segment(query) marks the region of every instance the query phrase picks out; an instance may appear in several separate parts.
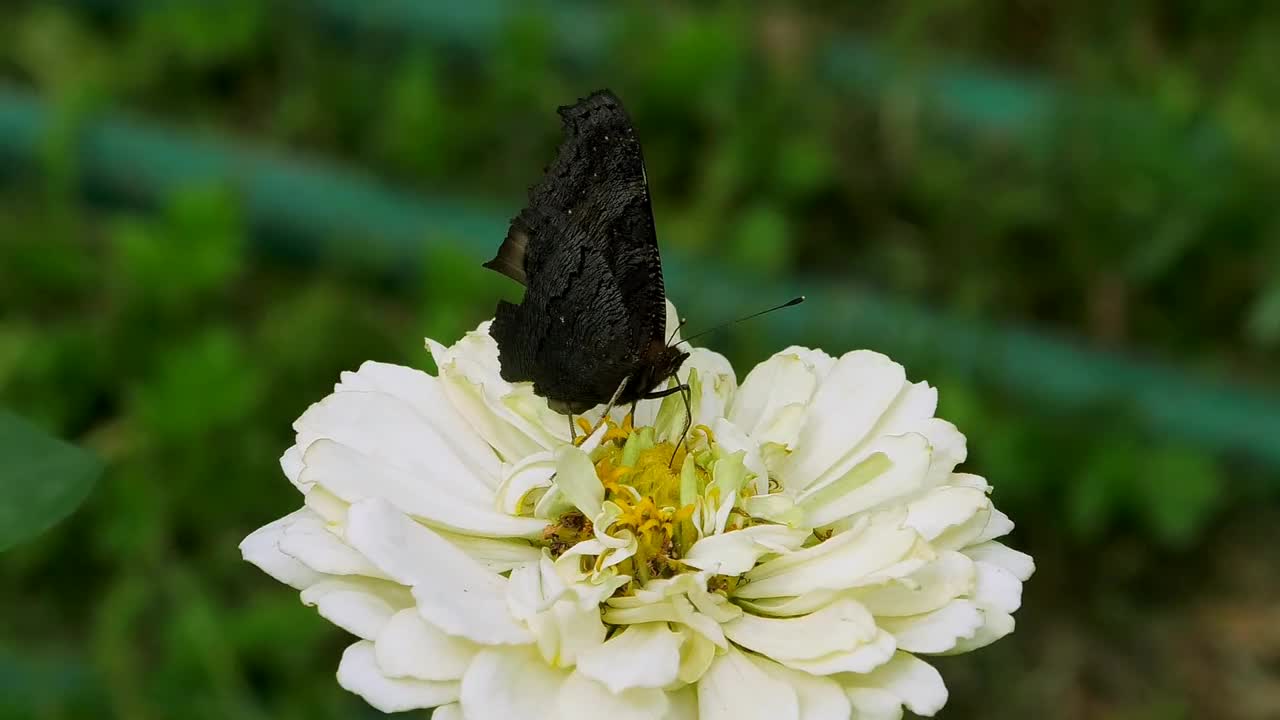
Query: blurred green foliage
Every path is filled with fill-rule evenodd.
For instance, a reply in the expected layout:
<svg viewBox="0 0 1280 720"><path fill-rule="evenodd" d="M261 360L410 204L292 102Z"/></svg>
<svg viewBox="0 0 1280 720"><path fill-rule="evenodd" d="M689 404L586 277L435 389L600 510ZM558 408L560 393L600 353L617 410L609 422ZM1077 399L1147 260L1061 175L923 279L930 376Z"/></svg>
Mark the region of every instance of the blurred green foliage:
<svg viewBox="0 0 1280 720"><path fill-rule="evenodd" d="M418 191L486 196L515 209L558 137L551 109L598 86L612 86L627 102L643 135L662 242L737 268L744 276L798 273L856 282L975 318L1036 324L1102 347L1172 359L1187 368L1274 384L1280 352L1280 230L1272 205L1280 186L1280 88L1275 79L1280 12L1246 5L1132 2L1105 9L1016 2L905 3L880 9L829 3L688 9L626 5L605 29L603 58L588 67L563 56L560 29L533 8L514 12L482 50L347 34L308 22L295 5L155 3L136 13L113 13L112 3L54 4L17 0L0 26L0 80L34 88L65 110L65 126L50 132L43 173L0 188L0 404L91 447L108 461L107 477L71 522L0 559L0 694L0 718L351 718L371 713L332 682L344 636L240 559L235 546L246 533L299 503L276 466L296 415L366 358L430 367L420 338L452 339L487 316L503 286L451 251L433 251L408 287L379 279L357 238L318 238L334 250L306 268L255 251L233 188L189 187L155 214L88 206L75 192L74 129L82 112L113 105L348 163ZM1280 712L1268 674L1242 687L1235 681L1280 656L1280 644L1220 643L1280 581L1241 569L1279 536L1274 521L1277 477L1245 462L1143 434L1115 407L1068 415L1002 396L951 366L944 347L909 373L940 386L941 412L969 436L970 468L992 479L998 502L1021 526L1013 542L1039 560L1015 636L975 656L942 663L954 696L946 717L1265 717ZM958 126L938 111L920 78L973 58L1051 79L1072 101L1035 133ZM823 72L823 46L845 34L876 39L898 62L870 96L834 92ZM776 350L746 329L715 335L739 369Z"/></svg>

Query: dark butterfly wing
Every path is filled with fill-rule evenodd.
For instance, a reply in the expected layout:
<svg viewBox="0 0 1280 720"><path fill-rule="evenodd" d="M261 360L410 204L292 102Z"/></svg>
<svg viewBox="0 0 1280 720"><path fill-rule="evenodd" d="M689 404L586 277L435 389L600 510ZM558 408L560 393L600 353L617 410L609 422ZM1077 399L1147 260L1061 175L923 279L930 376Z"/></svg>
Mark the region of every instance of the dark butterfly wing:
<svg viewBox="0 0 1280 720"><path fill-rule="evenodd" d="M608 401L623 379L632 373L655 342L664 345L665 297L659 254L641 148L628 115L618 99L607 91L602 91L561 110L565 135L556 157L539 183L530 189L530 204L514 221L496 257L485 265L522 283L527 289L521 305L500 302L491 331L499 346L502 376L509 381L532 380L539 395L585 407Z"/></svg>

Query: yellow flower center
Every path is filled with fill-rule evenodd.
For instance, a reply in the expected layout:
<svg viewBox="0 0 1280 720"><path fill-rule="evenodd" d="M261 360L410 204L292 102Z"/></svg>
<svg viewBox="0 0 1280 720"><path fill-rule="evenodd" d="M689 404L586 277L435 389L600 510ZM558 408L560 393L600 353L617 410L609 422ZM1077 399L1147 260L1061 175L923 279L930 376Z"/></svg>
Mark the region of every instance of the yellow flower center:
<svg viewBox="0 0 1280 720"><path fill-rule="evenodd" d="M710 481L710 473L704 462L707 452L694 452L693 462L686 463L692 445L706 447L715 440L710 428L700 426L691 430L688 440L677 446L667 441L655 441L653 427L636 428L629 414L620 425L609 418L602 443L591 455L597 475L604 489L604 502L615 504L620 511L604 532L616 538L629 531L637 543L635 553L616 566L619 573L632 577L631 588L652 579L670 577L687 569L678 561L699 536L692 522L696 504L681 501L682 473L686 487L691 481L699 494ZM546 539L555 557L579 541L591 537L594 530L589 520L575 511L562 516L557 523L548 528ZM593 429L584 419L578 418L579 425L587 435Z"/></svg>

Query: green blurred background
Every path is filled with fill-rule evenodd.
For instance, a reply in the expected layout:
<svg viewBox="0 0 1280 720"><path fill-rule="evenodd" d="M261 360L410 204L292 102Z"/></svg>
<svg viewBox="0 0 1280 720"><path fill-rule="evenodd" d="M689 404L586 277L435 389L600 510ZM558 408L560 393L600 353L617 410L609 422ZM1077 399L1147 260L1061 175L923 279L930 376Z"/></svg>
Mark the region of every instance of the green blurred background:
<svg viewBox="0 0 1280 720"><path fill-rule="evenodd" d="M1245 2L1137 1L1075 6L1043 0L911 0L876 9L838 2L573 5L569 2L356 0L170 2L8 0L0 24L0 405L99 454L108 470L82 508L52 531L0 556L0 718L353 718L376 716L332 679L346 637L238 556L239 539L300 503L276 465L297 415L366 358L431 368L421 337L450 341L486 317L512 284L480 268L552 152L559 132L553 108L607 85L628 104L644 141L671 296L698 329L807 291L808 305L709 337L742 371L788 343L885 350L941 389L941 413L969 435L969 468L994 482L996 502L1020 525L1009 543L1037 557L1014 635L973 655L938 660L953 696L943 718L1280 718L1280 257L1280 9Z"/></svg>

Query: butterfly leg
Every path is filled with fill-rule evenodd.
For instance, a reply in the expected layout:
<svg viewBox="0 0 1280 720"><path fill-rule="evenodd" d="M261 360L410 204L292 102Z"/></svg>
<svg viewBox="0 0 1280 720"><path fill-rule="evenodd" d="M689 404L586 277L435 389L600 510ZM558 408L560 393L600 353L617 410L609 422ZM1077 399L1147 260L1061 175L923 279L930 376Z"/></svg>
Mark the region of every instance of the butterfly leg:
<svg viewBox="0 0 1280 720"><path fill-rule="evenodd" d="M686 408L686 421L678 443L672 457L673 461L681 445L685 443L692 424L691 403L691 388L686 382L675 386L643 395L641 399L660 399L679 392Z"/></svg>
<svg viewBox="0 0 1280 720"><path fill-rule="evenodd" d="M567 414L566 416L568 420L570 430L571 444L576 444L577 439L576 426L572 414Z"/></svg>
<svg viewBox="0 0 1280 720"><path fill-rule="evenodd" d="M590 434L593 434L608 419L613 408L627 385L627 380L625 377L607 404L604 411L599 420L592 428Z"/></svg>

